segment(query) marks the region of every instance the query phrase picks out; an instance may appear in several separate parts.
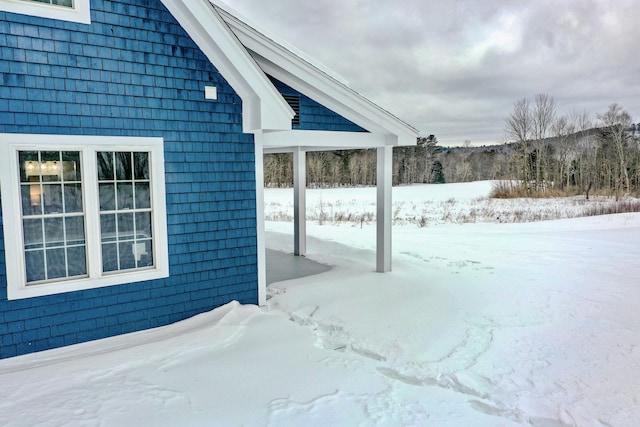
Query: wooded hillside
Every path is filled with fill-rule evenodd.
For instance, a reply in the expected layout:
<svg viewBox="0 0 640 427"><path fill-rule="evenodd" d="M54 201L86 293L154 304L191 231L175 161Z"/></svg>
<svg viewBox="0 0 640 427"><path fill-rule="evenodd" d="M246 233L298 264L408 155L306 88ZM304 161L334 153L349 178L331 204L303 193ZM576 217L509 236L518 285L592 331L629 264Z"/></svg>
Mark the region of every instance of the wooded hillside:
<svg viewBox="0 0 640 427"><path fill-rule="evenodd" d="M513 112L505 120L505 130L511 142L493 146L473 147L468 144L462 147L440 147L434 135L418 139L416 146L394 148L393 165L393 185L417 183L443 183L498 179L519 181L523 193L543 193L551 190L577 194L595 191L615 195L640 192L640 124L634 124L629 114L618 104L613 104L593 122L586 113L557 116L555 101L546 95L536 95L534 102L524 99L515 103ZM342 151L307 153L307 187L321 187L376 185L376 150L348 150ZM292 155L288 154L265 154L265 185L272 187L290 186L293 182Z"/></svg>

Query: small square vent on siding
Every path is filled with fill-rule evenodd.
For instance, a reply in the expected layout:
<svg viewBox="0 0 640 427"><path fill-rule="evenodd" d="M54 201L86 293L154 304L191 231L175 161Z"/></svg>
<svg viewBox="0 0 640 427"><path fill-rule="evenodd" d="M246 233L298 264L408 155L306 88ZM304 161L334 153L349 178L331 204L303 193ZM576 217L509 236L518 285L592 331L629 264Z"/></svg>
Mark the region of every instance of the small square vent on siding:
<svg viewBox="0 0 640 427"><path fill-rule="evenodd" d="M285 100L294 111L295 115L292 120L292 126L300 126L300 99L299 95L283 95Z"/></svg>

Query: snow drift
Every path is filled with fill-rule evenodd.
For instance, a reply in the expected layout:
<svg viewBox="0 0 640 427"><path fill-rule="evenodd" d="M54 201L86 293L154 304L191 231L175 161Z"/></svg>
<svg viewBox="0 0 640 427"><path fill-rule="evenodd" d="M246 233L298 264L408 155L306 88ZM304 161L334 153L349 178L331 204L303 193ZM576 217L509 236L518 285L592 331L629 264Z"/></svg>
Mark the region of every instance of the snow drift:
<svg viewBox="0 0 640 427"><path fill-rule="evenodd" d="M410 225L394 227L394 272L383 274L373 272L375 240L373 224L308 224L308 258L333 267L324 273L270 284L267 308L232 303L183 322L153 330L0 361L0 419L5 426L52 425L329 426L511 426L633 426L640 417L640 322L638 274L640 214L615 215L521 224L443 224L425 227ZM290 223L268 222L268 247L291 253L293 242ZM420 193L428 197L429 188L455 199L456 185L422 187ZM362 189L338 190L349 200L361 198Z"/></svg>

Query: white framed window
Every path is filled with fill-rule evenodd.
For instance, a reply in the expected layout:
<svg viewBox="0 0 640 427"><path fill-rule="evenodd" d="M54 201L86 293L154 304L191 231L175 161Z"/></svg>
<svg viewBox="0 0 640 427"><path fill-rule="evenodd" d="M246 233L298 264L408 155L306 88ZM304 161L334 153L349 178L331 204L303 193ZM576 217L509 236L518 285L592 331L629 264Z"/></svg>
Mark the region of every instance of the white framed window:
<svg viewBox="0 0 640 427"><path fill-rule="evenodd" d="M18 299L160 278L169 276L164 173L163 138L114 137L19 134L0 134L0 178L7 272L7 299Z"/></svg>
<svg viewBox="0 0 640 427"><path fill-rule="evenodd" d="M90 15L90 0L0 0L0 11L24 14L33 16L56 19L87 24L91 24Z"/></svg>

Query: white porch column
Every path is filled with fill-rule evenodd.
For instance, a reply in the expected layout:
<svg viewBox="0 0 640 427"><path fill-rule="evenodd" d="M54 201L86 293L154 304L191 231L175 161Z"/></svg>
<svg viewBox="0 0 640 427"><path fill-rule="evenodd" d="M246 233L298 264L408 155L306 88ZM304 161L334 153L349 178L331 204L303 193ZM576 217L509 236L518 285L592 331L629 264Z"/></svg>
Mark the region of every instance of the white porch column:
<svg viewBox="0 0 640 427"><path fill-rule="evenodd" d="M392 232L392 153L392 146L377 148L377 215L376 220L377 224L376 263L376 272L386 272L391 271L391 254Z"/></svg>
<svg viewBox="0 0 640 427"><path fill-rule="evenodd" d="M262 306L266 305L266 256L265 233L264 195L264 177L263 154L263 133L256 132L254 135L255 157L256 189L256 224L257 246L258 293L258 305Z"/></svg>
<svg viewBox="0 0 640 427"><path fill-rule="evenodd" d="M299 147L295 147L293 154L294 199L294 255L303 257L306 253L306 153Z"/></svg>

